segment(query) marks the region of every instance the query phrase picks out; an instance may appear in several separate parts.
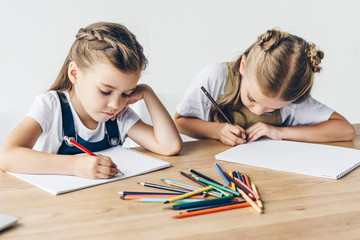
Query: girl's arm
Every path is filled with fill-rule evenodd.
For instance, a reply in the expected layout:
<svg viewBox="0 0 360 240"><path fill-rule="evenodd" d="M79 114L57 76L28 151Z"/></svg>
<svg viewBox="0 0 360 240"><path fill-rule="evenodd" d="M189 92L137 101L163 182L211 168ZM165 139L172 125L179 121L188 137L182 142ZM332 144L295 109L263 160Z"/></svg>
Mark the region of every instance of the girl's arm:
<svg viewBox="0 0 360 240"><path fill-rule="evenodd" d="M319 123L312 125L301 126L287 127L276 127L272 126L262 123L258 123L247 129L246 132L248 135L248 141L254 141L263 136L266 136L278 140L289 140L307 142L323 142L346 141L352 141L355 137L356 133L353 127L343 116L336 112L335 112L330 116L329 120Z"/></svg>
<svg viewBox="0 0 360 240"><path fill-rule="evenodd" d="M245 143L245 130L240 127L241 126L236 125L232 125L227 123L209 122L196 118L185 117L177 113L176 112L174 119L175 119L175 123L180 132L194 138L203 139L211 138L212 139L219 139L222 143L233 146Z"/></svg>
<svg viewBox="0 0 360 240"><path fill-rule="evenodd" d="M0 150L0 169L6 171L25 173L42 174L58 174L75 175L87 178L108 178L116 174L117 170L117 166L113 163L109 157L101 156L93 156L81 155L77 156L52 154L36 151L32 149L42 132L41 126L33 119L27 116L10 134L4 143Z"/></svg>
<svg viewBox="0 0 360 240"><path fill-rule="evenodd" d="M182 141L174 123L169 114L150 86L141 83L131 95L128 103L131 104L143 98L149 112L153 125L153 126L146 124L140 120L129 129L128 136L141 146L151 151L165 155L173 155L179 153L182 149Z"/></svg>

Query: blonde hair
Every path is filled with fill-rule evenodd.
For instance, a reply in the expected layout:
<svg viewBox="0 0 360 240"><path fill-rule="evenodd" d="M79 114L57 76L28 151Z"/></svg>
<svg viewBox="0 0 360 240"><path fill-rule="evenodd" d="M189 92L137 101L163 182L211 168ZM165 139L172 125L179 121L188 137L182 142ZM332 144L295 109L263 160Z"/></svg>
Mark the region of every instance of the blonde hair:
<svg viewBox="0 0 360 240"><path fill-rule="evenodd" d="M242 77L239 71L241 61L244 55L246 58L245 71L247 75L256 81L264 95L271 97L278 97L285 101L301 102L309 97L313 82L315 72L320 72L321 68L320 63L324 56L323 52L316 49L316 45L308 42L297 36L276 29L272 29L259 36L256 42L252 45L233 63L232 72L235 78L234 91L219 99L218 105L227 113L231 113L236 107L240 100L240 86ZM212 108L210 112L210 119L224 122L216 109Z"/></svg>
<svg viewBox="0 0 360 240"><path fill-rule="evenodd" d="M97 22L79 30L67 56L61 70L52 86L51 85L50 90L63 91L70 91L72 88L72 84L68 76L68 69L69 65L72 61L76 63L79 68L86 69L96 62L109 62L114 66L120 70L129 73L140 71L145 69L147 64L147 60L143 52L143 48L136 39L135 35L130 32L126 27L120 24L104 22Z"/></svg>

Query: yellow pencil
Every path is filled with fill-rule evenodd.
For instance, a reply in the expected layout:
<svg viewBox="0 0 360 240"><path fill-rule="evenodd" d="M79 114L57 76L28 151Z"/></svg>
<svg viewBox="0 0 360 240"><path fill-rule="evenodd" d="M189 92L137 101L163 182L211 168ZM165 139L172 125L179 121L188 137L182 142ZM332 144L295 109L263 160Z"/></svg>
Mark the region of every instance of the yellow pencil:
<svg viewBox="0 0 360 240"><path fill-rule="evenodd" d="M173 198L171 198L168 200L162 203L163 204L174 202L191 196L207 191L212 189L213 187L214 186L210 186L197 190L181 195Z"/></svg>
<svg viewBox="0 0 360 240"><path fill-rule="evenodd" d="M254 183L252 181L251 186L252 188L255 193L260 196ZM256 199L256 201L260 209L263 209L263 205L260 199Z"/></svg>
<svg viewBox="0 0 360 240"><path fill-rule="evenodd" d="M236 188L234 183L232 181L231 183L231 187L235 192L236 190ZM229 174L233 179L234 175L233 177L233 172L231 171L229 171Z"/></svg>
<svg viewBox="0 0 360 240"><path fill-rule="evenodd" d="M239 193L240 193L243 198L253 207L256 212L260 214L263 213L262 209L260 209L258 205L243 191L241 189L237 188Z"/></svg>

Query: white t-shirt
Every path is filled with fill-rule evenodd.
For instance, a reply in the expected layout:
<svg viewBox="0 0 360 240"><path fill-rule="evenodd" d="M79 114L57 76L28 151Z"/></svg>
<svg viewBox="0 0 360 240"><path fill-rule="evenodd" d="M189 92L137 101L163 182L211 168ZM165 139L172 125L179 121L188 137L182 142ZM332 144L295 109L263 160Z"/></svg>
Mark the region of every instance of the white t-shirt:
<svg viewBox="0 0 360 240"><path fill-rule="evenodd" d="M33 149L44 152L56 154L62 143L64 135L63 131L61 105L57 93L54 91L48 91L37 95L30 109L27 114L27 116L32 118L38 122L42 129L42 133L40 136ZM104 138L106 131L105 122L101 122L95 130L92 130L83 125L72 104L68 92L64 92L72 111L74 122L75 131L80 137L89 142L95 142L100 141ZM133 110L126 106L121 116L117 117L117 122L122 144L127 136L128 131L140 118Z"/></svg>
<svg viewBox="0 0 360 240"><path fill-rule="evenodd" d="M184 98L175 110L181 115L187 117L195 117L206 121L210 121L210 110L212 106L211 102L200 88L203 86L216 101L220 95L224 94L227 77L227 69L225 65L221 63L211 63L205 67L197 74L196 74L187 90ZM330 108L314 99L310 96L308 99L298 104L292 103L279 110L280 111L282 122L282 126L293 126L310 125L328 120L334 111Z"/></svg>

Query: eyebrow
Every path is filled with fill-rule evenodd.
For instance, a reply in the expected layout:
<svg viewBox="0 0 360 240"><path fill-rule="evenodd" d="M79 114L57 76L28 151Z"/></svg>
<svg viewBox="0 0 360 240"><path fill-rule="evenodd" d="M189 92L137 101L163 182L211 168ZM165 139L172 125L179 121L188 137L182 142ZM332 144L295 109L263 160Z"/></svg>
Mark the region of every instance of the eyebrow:
<svg viewBox="0 0 360 240"><path fill-rule="evenodd" d="M101 83L100 82L101 85L108 88L114 89L116 88L112 86L107 84Z"/></svg>

